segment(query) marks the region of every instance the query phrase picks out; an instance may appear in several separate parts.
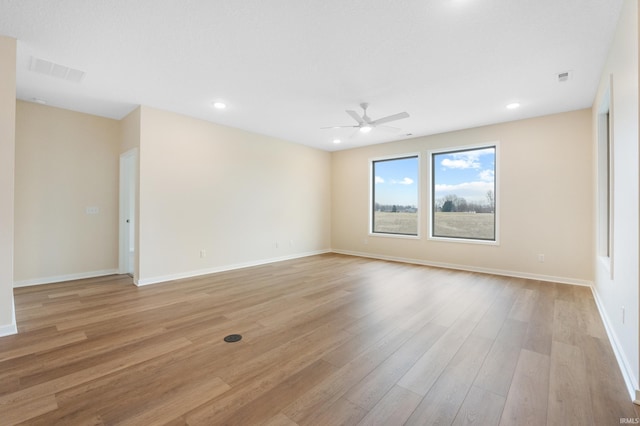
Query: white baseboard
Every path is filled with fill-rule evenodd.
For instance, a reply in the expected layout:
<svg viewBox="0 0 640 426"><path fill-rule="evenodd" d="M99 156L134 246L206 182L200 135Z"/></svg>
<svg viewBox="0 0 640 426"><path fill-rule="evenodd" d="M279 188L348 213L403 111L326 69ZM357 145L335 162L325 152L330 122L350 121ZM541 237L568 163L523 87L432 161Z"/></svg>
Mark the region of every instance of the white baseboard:
<svg viewBox="0 0 640 426"><path fill-rule="evenodd" d="M1 326L0 327L0 337L2 337L10 335L17 334L17 327L15 323L7 325Z"/></svg>
<svg viewBox="0 0 640 426"><path fill-rule="evenodd" d="M14 282L14 288L23 287L67 281L111 275L119 273L118 269L107 269L105 270L91 271L87 272L65 275L46 277L17 281Z"/></svg>
<svg viewBox="0 0 640 426"><path fill-rule="evenodd" d="M18 333L15 312L15 304L13 298L12 301L12 323L10 324L4 325L0 325L0 337L16 334Z"/></svg>
<svg viewBox="0 0 640 426"><path fill-rule="evenodd" d="M625 382L627 389L633 402L640 405L640 392L638 389L638 383L632 373L633 369L632 369L620 344L611 322L597 293L592 286L592 293L597 307L604 324L606 332Z"/></svg>
<svg viewBox="0 0 640 426"><path fill-rule="evenodd" d="M300 253L291 255L248 262L226 265L180 273L154 277L138 279L137 286L142 286L183 279L233 270L273 263L316 255L330 253L330 249L317 251Z"/></svg>
<svg viewBox="0 0 640 426"><path fill-rule="evenodd" d="M592 287L593 283L592 281L570 278L527 273L512 271L488 268L477 267L465 265L435 262L418 259L405 258L375 254L333 249L334 253L370 258L383 260L387 260L442 268L489 274L519 278L558 283L575 285Z"/></svg>

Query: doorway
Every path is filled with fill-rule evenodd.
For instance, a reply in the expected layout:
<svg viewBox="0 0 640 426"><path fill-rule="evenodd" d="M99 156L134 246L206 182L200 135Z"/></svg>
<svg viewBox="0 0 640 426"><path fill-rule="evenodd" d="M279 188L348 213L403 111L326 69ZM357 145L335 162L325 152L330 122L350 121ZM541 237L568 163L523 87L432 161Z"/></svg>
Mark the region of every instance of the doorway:
<svg viewBox="0 0 640 426"><path fill-rule="evenodd" d="M135 279L136 238L136 203L137 171L138 149L136 148L123 153L120 157L120 190L119 199L120 203L119 226L119 272L122 274L128 274Z"/></svg>

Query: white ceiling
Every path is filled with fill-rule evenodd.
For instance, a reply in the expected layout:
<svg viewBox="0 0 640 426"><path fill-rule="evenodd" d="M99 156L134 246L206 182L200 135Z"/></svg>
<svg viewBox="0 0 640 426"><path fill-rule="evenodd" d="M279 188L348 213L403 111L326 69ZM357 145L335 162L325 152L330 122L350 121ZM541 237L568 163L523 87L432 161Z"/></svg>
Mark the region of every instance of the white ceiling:
<svg viewBox="0 0 640 426"><path fill-rule="evenodd" d="M181 0L0 0L0 34L18 38L17 95L20 100L44 99L49 105L120 119L140 104L146 105L268 135L330 151L436 133L590 107L619 15L623 0ZM345 112L346 108L359 111L360 102L370 102L369 115L374 119L406 110L412 117L391 124L402 128L401 135L379 130L350 138L354 129L323 130L319 127L356 124ZM28 70L32 56L87 72L81 83L75 83ZM570 81L558 84L557 73L572 71ZM220 99L229 106L221 112L210 105ZM519 101L521 108L508 111L504 105ZM343 141L339 146L331 143L337 136Z"/></svg>

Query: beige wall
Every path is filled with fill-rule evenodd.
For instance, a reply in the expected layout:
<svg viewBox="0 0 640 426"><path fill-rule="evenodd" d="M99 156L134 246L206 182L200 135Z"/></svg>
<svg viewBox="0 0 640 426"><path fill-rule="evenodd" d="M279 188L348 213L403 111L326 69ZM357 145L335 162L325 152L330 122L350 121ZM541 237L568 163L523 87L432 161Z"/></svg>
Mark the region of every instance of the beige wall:
<svg viewBox="0 0 640 426"><path fill-rule="evenodd" d="M638 68L639 30L639 8L636 0L625 0L614 41L604 70L593 107L593 122L595 127L598 112L608 88L611 75L613 81L611 92L611 108L613 120L613 227L613 278L610 270L595 252L596 277L594 291L624 374L631 392L638 393L638 385L640 357L638 352L639 338L639 246L639 176L638 172L639 156L638 144L639 140L638 118L639 114ZM624 306L626 320L623 324L622 310ZM594 139L594 153L598 141ZM593 233L599 236L599 228Z"/></svg>
<svg viewBox="0 0 640 426"><path fill-rule="evenodd" d="M338 251L368 255L376 257L405 259L430 264L582 284L589 284L593 279L593 241L592 184L591 115L590 109L513 122L337 152L332 154L332 247ZM428 181L427 176L428 150L492 142L499 141L498 190L500 242L497 246L466 243L428 240ZM369 235L370 181L370 158L421 152L421 212L421 239L407 239ZM538 263L538 254L545 254L545 263Z"/></svg>
<svg viewBox="0 0 640 426"><path fill-rule="evenodd" d="M121 125L120 153L124 153L133 149L139 148L140 144L140 115L141 107L137 107L120 121Z"/></svg>
<svg viewBox="0 0 640 426"><path fill-rule="evenodd" d="M14 155L15 149L16 79L16 39L0 36L0 336L17 333L14 312L13 285L13 273L14 209Z"/></svg>
<svg viewBox="0 0 640 426"><path fill-rule="evenodd" d="M120 144L120 126L119 121L21 101L17 101L16 121L15 228L15 286L111 273L117 269L118 241L117 227L118 213L118 167ZM86 214L86 207L99 207L99 214Z"/></svg>
<svg viewBox="0 0 640 426"><path fill-rule="evenodd" d="M330 154L304 146L147 107L141 107L139 228L140 244L139 283L143 284L330 250ZM207 257L200 257L201 250L205 250Z"/></svg>

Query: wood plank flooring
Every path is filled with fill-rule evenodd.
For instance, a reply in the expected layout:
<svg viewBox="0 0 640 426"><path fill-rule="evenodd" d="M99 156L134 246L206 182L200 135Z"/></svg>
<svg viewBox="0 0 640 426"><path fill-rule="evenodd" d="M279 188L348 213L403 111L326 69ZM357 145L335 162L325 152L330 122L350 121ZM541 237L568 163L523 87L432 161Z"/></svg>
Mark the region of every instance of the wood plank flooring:
<svg viewBox="0 0 640 426"><path fill-rule="evenodd" d="M622 420L639 418L629 398L589 288L441 269L332 254L327 254L145 287L135 287L128 276L115 276L15 289L16 312L19 334L0 338L0 424L57 425L431 425L619 425ZM224 343L227 334L241 334L244 338L238 343Z"/></svg>

